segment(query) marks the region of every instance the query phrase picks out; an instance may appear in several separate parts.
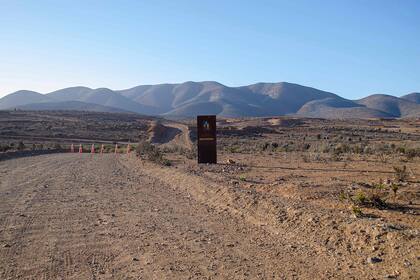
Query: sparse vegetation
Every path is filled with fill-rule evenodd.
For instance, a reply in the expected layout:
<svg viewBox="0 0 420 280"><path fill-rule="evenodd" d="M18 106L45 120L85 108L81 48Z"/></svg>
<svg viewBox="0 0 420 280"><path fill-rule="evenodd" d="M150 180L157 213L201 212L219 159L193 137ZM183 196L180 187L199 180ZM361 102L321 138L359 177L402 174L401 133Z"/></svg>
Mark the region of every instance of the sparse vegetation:
<svg viewBox="0 0 420 280"><path fill-rule="evenodd" d="M403 167L395 166L393 167L394 171L394 175L396 180L400 182L404 182L408 180L409 176L406 165L401 166Z"/></svg>
<svg viewBox="0 0 420 280"><path fill-rule="evenodd" d="M363 216L363 212L362 212L361 208L355 205L354 204L351 208L352 212L353 213L355 217L359 218Z"/></svg>
<svg viewBox="0 0 420 280"><path fill-rule="evenodd" d="M166 166L170 166L171 165L171 161L170 161L164 157L163 152L156 146L146 141L140 141L136 148L136 152L138 156L144 156L149 160L156 163Z"/></svg>
<svg viewBox="0 0 420 280"><path fill-rule="evenodd" d="M366 194L362 191L360 189L352 199L353 202L357 205L365 205L368 200Z"/></svg>
<svg viewBox="0 0 420 280"><path fill-rule="evenodd" d="M17 150L22 151L25 149L25 144L21 141L20 140L17 146Z"/></svg>
<svg viewBox="0 0 420 280"><path fill-rule="evenodd" d="M399 185L395 183L392 183L390 188L394 194L394 202L395 202L398 190L399 190Z"/></svg>
<svg viewBox="0 0 420 280"><path fill-rule="evenodd" d="M50 170L55 174L67 166L84 165L77 176L67 172L50 180L62 180L60 185L46 182L55 188L63 186L64 194L69 187L65 180L72 179L79 181L71 187L81 190L82 199L86 191L98 190L92 183L100 183L101 188L109 188L108 192L94 192L95 199L105 196L103 201L117 208L122 205L124 209L140 206L137 212L154 220L140 219L135 223L125 222L121 225L132 225L123 235L128 238L134 237L131 233L137 223L143 221L146 229L154 233L153 223L168 222L166 215L179 214L177 223L188 222L188 228L194 228L210 217L214 223L214 215L224 218L231 214L244 218L231 220L263 224L273 229L294 231L285 238L301 238L299 245L309 240L325 245L328 251L335 250L341 254L341 258L351 258L361 264L366 258L365 253L371 254L371 247L379 247L378 252L391 252L399 258L418 240L398 239L408 231L402 230L393 230L392 234L386 235L387 227L409 225L410 229L419 228L415 216L418 211L417 179L420 171L416 151L419 144L418 132L410 134L403 131L418 131L418 123L410 123L405 120L382 121L390 126L411 126L395 134L389 129L377 130L377 120L362 121L358 120L322 120L302 119L293 126L282 126L283 121L261 119L227 120L220 118L219 123L223 133L218 134L218 161L224 164L208 165L198 165L196 159L197 155L196 146L184 145L184 137L177 137L170 143L154 140L132 123L122 130L118 120L107 122L105 127L100 126L103 119L89 120L89 128L81 121L82 132L89 139L103 139L105 150L113 154L115 143L140 141L138 146L130 146L142 158L109 155L99 156L57 155L39 158L46 163L51 159L54 164L62 164L59 170ZM58 130L56 125L66 120L49 123L57 117L44 121L54 133L63 133L60 139L42 141L48 133L36 130L33 139L24 138L25 149L53 149L57 142L67 151L71 150L65 137L74 137L72 129L66 135L64 129ZM105 206L111 211L107 216L101 216L98 225L101 229L114 226L113 222L121 222L125 212ZM20 138L1 139L0 149L16 152ZM39 179L41 184L29 184L28 187L44 190L36 195L36 199L42 198L41 193L57 194L50 188L43 189L45 178L35 178L42 170L33 173L35 179ZM205 205L200 220L187 218L191 204L196 208ZM206 243L212 236L199 231L196 237ZM411 176L394 175L393 166L400 168ZM2 165L12 171L1 176L13 176L13 165L9 167L7 163ZM119 153L124 154L127 145L119 145ZM22 134L29 135L33 127L21 130ZM91 144L83 144L85 152L90 152ZM169 196L167 191L176 191L179 195ZM133 261L138 262L142 256L133 255ZM170 164L175 167L169 169L158 166ZM143 159L157 164L140 164ZM144 205L150 197L156 203ZM184 227L176 227L173 232L184 231ZM231 245L241 247L244 243L239 242ZM138 172L136 176L128 176L129 172ZM92 213L93 221L97 221L96 213ZM245 236L249 236L249 232L238 231ZM109 199L109 193L119 199ZM97 153L100 149L101 144L95 146ZM203 244L194 242L198 249ZM152 139L153 145L143 139ZM29 169L37 159L31 160ZM395 249L394 243L403 249ZM255 245L256 252L262 249ZM153 193L163 191L164 195ZM306 257L310 251L303 251ZM95 143L88 139L85 143ZM349 219L350 215L359 219ZM357 247L358 254L353 253Z"/></svg>

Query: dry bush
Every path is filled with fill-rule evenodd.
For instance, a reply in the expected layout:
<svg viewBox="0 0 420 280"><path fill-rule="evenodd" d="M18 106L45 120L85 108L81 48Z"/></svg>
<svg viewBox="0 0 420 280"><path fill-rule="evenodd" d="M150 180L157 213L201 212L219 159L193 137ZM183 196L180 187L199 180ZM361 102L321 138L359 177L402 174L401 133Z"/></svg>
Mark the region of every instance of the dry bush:
<svg viewBox="0 0 420 280"><path fill-rule="evenodd" d="M12 148L7 144L0 144L0 152L6 152Z"/></svg>
<svg viewBox="0 0 420 280"><path fill-rule="evenodd" d="M395 166L393 167L394 171L394 175L395 179L399 182L404 182L408 180L409 176L407 169L407 168L405 165L401 167Z"/></svg>
<svg viewBox="0 0 420 280"><path fill-rule="evenodd" d="M25 144L21 141L19 141L17 148L17 150L21 151L25 149Z"/></svg>
<svg viewBox="0 0 420 280"><path fill-rule="evenodd" d="M163 149L161 149L161 152L166 153L177 153L189 159L196 159L197 157L197 148L194 144L190 149L175 145L175 146L170 147L166 147Z"/></svg>
<svg viewBox="0 0 420 280"><path fill-rule="evenodd" d="M136 148L136 154L139 156L144 156L149 160L156 163L167 166L168 166L172 165L170 161L164 157L163 152L156 146L146 141L142 141L141 143L140 141Z"/></svg>
<svg viewBox="0 0 420 280"><path fill-rule="evenodd" d="M388 159L387 155L386 155L382 153L381 153L378 155L380 162L385 163L387 163Z"/></svg>
<svg viewBox="0 0 420 280"><path fill-rule="evenodd" d="M416 157L420 157L420 149L407 149L405 154L408 160L411 160L415 158Z"/></svg>
<svg viewBox="0 0 420 280"><path fill-rule="evenodd" d="M53 148L57 150L61 150L62 148L60 144L59 143L55 143L53 146Z"/></svg>
<svg viewBox="0 0 420 280"><path fill-rule="evenodd" d="M355 194L348 193L348 194L344 193L340 193L339 198L341 202L346 201L350 202L354 209L355 208L360 209L360 207L370 207L380 209L384 209L388 208L387 200L388 196L388 192L387 192L384 184L380 180L379 183L374 185L370 186L370 190L366 191L360 190L362 189L357 190ZM391 188L395 193L398 191Z"/></svg>
<svg viewBox="0 0 420 280"><path fill-rule="evenodd" d="M352 212L356 218L358 218L363 217L363 213L360 207L353 205L351 208Z"/></svg>

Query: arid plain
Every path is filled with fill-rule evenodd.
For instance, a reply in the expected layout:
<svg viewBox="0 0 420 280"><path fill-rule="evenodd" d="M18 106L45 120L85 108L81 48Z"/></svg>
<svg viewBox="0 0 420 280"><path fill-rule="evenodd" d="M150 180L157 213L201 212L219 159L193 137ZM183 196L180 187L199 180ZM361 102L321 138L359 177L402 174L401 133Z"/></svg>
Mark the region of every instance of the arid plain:
<svg viewBox="0 0 420 280"><path fill-rule="evenodd" d="M420 121L415 119L328 120L286 117L229 119L218 118L218 165L197 165L196 160L196 133L194 120L173 121L130 114L67 112L18 112L0 112L0 279L418 279L420 275ZM70 144L84 144L85 154L70 153ZM95 155L89 153L92 144L96 145ZM129 142L133 152L125 153ZM102 143L106 153L98 153ZM119 145L118 154L114 153L115 144Z"/></svg>

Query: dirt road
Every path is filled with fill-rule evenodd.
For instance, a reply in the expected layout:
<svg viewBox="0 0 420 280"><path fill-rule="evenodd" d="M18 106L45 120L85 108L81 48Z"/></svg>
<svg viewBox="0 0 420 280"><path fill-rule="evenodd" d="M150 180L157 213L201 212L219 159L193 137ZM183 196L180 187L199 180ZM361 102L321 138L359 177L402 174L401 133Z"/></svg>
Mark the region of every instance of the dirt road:
<svg viewBox="0 0 420 280"><path fill-rule="evenodd" d="M235 213L227 208L212 207L218 203L204 203L203 197L198 194L199 190L189 192L178 184L182 181L171 180L168 170L157 174L146 165L138 164L136 159L129 159L125 156L77 154L55 154L0 162L0 279L319 279L362 279L382 272L373 271L369 265L362 267L340 263L340 256L333 253L327 254L309 243L305 244L305 236L289 236L287 226L276 233L250 221L243 213ZM188 187L193 190L195 181Z"/></svg>

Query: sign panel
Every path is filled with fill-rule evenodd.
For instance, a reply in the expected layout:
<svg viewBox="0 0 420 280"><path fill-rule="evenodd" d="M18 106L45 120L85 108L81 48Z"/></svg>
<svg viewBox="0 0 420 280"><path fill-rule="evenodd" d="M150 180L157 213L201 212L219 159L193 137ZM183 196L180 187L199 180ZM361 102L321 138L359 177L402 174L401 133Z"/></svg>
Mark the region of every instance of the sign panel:
<svg viewBox="0 0 420 280"><path fill-rule="evenodd" d="M217 159L216 136L216 115L206 115L204 116L197 116L197 134L198 156L198 163L210 163L214 164L217 163Z"/></svg>

